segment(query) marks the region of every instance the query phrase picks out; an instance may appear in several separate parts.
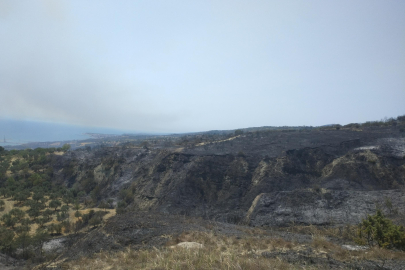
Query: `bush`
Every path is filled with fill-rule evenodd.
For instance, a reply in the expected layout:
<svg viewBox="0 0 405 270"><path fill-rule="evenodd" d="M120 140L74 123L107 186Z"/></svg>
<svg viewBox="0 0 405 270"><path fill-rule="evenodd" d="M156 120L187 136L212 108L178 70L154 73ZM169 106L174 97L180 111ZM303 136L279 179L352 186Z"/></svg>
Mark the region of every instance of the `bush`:
<svg viewBox="0 0 405 270"><path fill-rule="evenodd" d="M122 214L126 212L126 207L127 205L125 201L122 201L118 202L116 209L116 213L118 214Z"/></svg>
<svg viewBox="0 0 405 270"><path fill-rule="evenodd" d="M359 228L359 239L356 241L360 244L367 244L371 246L377 245L383 248L395 248L405 250L405 230L403 226L394 225L390 219L384 217L381 210L377 210L376 214L372 216L369 216L360 223Z"/></svg>

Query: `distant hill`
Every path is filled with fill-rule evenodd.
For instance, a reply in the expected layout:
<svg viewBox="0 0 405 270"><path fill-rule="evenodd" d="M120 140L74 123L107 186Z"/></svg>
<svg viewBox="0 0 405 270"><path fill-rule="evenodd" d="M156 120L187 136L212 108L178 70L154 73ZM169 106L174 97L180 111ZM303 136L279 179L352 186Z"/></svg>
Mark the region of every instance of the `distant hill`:
<svg viewBox="0 0 405 270"><path fill-rule="evenodd" d="M90 134L109 134L120 135L129 131L102 128L81 126L47 122L17 120L9 119L0 119L0 146L7 146L23 144L31 142L46 142L59 141L84 140L92 137Z"/></svg>

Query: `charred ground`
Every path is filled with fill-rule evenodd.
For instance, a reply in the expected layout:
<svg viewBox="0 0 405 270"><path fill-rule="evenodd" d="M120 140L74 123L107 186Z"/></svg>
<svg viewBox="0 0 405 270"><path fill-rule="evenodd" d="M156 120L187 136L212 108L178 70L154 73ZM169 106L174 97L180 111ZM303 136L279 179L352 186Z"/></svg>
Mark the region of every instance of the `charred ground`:
<svg viewBox="0 0 405 270"><path fill-rule="evenodd" d="M274 236L274 228L317 225L335 228L358 224L366 216L375 212L376 207L385 207L385 212L399 224L404 224L403 215L405 208L404 186L405 182L405 122L399 117L394 123L335 126L312 128L239 130L234 132L220 132L147 138L140 141L120 142L113 146L88 147L57 154L46 155L43 169L49 172L49 180L53 185L66 187L84 207L96 207L107 202L117 209L118 215L112 218L101 227L77 234L68 241L73 248L63 250L58 260L75 259L102 250L121 250L130 245L136 249L167 245L169 239L176 238L184 232L210 232L215 222L216 233L229 237L245 237L247 229L255 227L271 228ZM281 256L302 256L295 251ZM302 232L298 238L306 239L309 235ZM263 257L274 258L275 250ZM336 263L341 268L353 267ZM394 261L393 268L399 269ZM6 180L1 185L6 186Z"/></svg>

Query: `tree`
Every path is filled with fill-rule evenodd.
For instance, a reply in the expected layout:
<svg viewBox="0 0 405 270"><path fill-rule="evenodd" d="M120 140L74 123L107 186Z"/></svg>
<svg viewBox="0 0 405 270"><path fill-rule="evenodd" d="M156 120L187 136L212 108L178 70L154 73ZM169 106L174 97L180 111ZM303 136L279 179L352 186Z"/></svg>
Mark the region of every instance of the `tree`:
<svg viewBox="0 0 405 270"><path fill-rule="evenodd" d="M125 213L125 209L127 205L125 201L122 201L118 202L116 209L116 212L117 214L121 214Z"/></svg>
<svg viewBox="0 0 405 270"><path fill-rule="evenodd" d="M13 239L14 239L14 232L1 226L0 227L0 250L5 253L9 256L11 256L11 254L15 247ZM6 257L6 265L8 262L8 257Z"/></svg>
<svg viewBox="0 0 405 270"><path fill-rule="evenodd" d="M64 144L62 147L62 151L66 152L67 151L71 149L71 145L69 144Z"/></svg>
<svg viewBox="0 0 405 270"><path fill-rule="evenodd" d="M42 170L42 166L38 164L34 164L36 165L32 165L31 168L35 173L38 173L41 168Z"/></svg>
<svg viewBox="0 0 405 270"><path fill-rule="evenodd" d="M15 240L16 245L21 248L23 252L23 256L25 259L27 258L26 249L30 244L31 240L31 238L28 232L24 231L19 235L18 236Z"/></svg>
<svg viewBox="0 0 405 270"><path fill-rule="evenodd" d="M5 223L3 224L7 227L15 228L14 227L17 221L16 218L9 213L5 214L1 217L1 220Z"/></svg>
<svg viewBox="0 0 405 270"><path fill-rule="evenodd" d="M81 212L77 211L75 212L75 216L78 220L82 215Z"/></svg>
<svg viewBox="0 0 405 270"><path fill-rule="evenodd" d="M42 214L44 218L48 221L52 215L54 213L49 209L45 209L47 210L44 210Z"/></svg>
<svg viewBox="0 0 405 270"><path fill-rule="evenodd" d="M42 258L43 254L43 245L50 237L47 231L46 231L42 229L38 229L35 234L32 238L32 242L35 247L39 250L40 257Z"/></svg>
<svg viewBox="0 0 405 270"><path fill-rule="evenodd" d="M14 178L13 177L9 177L6 182L6 187L10 189L11 190L15 190L16 186L16 182Z"/></svg>
<svg viewBox="0 0 405 270"><path fill-rule="evenodd" d="M377 245L383 248L395 248L405 250L405 230L403 226L394 225L390 219L385 218L381 210L377 210L376 214L372 216L369 216L360 223L359 228L359 237L358 242L361 244L367 243L371 246Z"/></svg>
<svg viewBox="0 0 405 270"><path fill-rule="evenodd" d="M9 214L14 216L16 218L17 222L20 222L25 216L25 212L18 208L12 208L14 209L10 210Z"/></svg>
<svg viewBox="0 0 405 270"><path fill-rule="evenodd" d="M63 205L60 210L62 211L60 212L67 213L69 210L69 206L67 205Z"/></svg>
<svg viewBox="0 0 405 270"><path fill-rule="evenodd" d="M31 193L27 190L23 190L25 191L18 192L14 195L14 199L18 201L20 203L27 200L29 198L30 194Z"/></svg>
<svg viewBox="0 0 405 270"><path fill-rule="evenodd" d="M43 228L45 224L48 220L47 218L43 217L42 218L38 217L37 219L36 217L36 222L39 226L39 228Z"/></svg>
<svg viewBox="0 0 405 270"><path fill-rule="evenodd" d="M113 199L109 198L107 201L108 205L109 203L109 208L113 208Z"/></svg>
<svg viewBox="0 0 405 270"><path fill-rule="evenodd" d="M53 200L49 203L49 207L56 209L54 211L58 210L57 209L57 207L61 206L61 202L58 200Z"/></svg>
<svg viewBox="0 0 405 270"><path fill-rule="evenodd" d="M39 208L35 207L32 207L27 211L29 216L33 218L37 218L41 213Z"/></svg>
<svg viewBox="0 0 405 270"><path fill-rule="evenodd" d="M65 233L69 233L71 230L71 223L68 221L63 221L62 224Z"/></svg>
<svg viewBox="0 0 405 270"><path fill-rule="evenodd" d="M101 218L98 216L93 216L89 221L89 225L93 226L93 228L100 224L101 224Z"/></svg>
<svg viewBox="0 0 405 270"><path fill-rule="evenodd" d="M36 192L32 195L32 199L37 202L41 200L42 200L42 199L44 196L45 195L41 192Z"/></svg>
<svg viewBox="0 0 405 270"><path fill-rule="evenodd" d="M93 201L96 203L100 197L101 193L101 190L99 186L98 185L91 191L90 195Z"/></svg>
<svg viewBox="0 0 405 270"><path fill-rule="evenodd" d="M75 203L75 206L74 204L73 209L77 211L80 210L81 206L77 203Z"/></svg>
<svg viewBox="0 0 405 270"><path fill-rule="evenodd" d="M0 195L4 197L5 199L6 197L6 196L8 193L6 188L0 188Z"/></svg>
<svg viewBox="0 0 405 270"><path fill-rule="evenodd" d="M54 226L54 230L55 230L57 234L61 234L63 227L63 225L61 224L55 224Z"/></svg>
<svg viewBox="0 0 405 270"><path fill-rule="evenodd" d="M103 210L106 211L106 208L110 206L109 205L107 202L103 201L99 204L99 208L105 209Z"/></svg>
<svg viewBox="0 0 405 270"><path fill-rule="evenodd" d="M31 175L29 178L30 181L33 186L38 186L42 184L43 183L43 179L42 178L39 174L35 173L36 174Z"/></svg>
<svg viewBox="0 0 405 270"><path fill-rule="evenodd" d="M4 210L5 202L2 200L0 200L0 211L3 211Z"/></svg>
<svg viewBox="0 0 405 270"><path fill-rule="evenodd" d="M74 199L72 195L70 194L68 194L63 197L63 202L68 205L74 201Z"/></svg>

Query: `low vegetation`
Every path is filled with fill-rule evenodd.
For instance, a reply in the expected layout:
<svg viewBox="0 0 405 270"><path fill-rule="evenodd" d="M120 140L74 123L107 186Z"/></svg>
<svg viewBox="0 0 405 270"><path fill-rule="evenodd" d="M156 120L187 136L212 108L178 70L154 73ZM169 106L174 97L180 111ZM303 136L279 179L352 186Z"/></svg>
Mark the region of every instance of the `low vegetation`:
<svg viewBox="0 0 405 270"><path fill-rule="evenodd" d="M76 233L87 227L94 227L101 224L105 215L110 216L115 213L110 204L105 203L101 206L104 210L91 208L95 204L85 206L85 198L90 195L81 190L63 187L53 181L52 156L56 151L67 151L71 148L67 145L60 149L46 149L38 148L34 150L29 149L17 151L16 150L6 151L0 148L0 251L7 254L35 261L40 261L44 259L42 251L43 244L52 237Z"/></svg>
<svg viewBox="0 0 405 270"><path fill-rule="evenodd" d="M165 247L141 250L128 249L124 251L114 252L103 251L90 257L84 257L78 260L64 263L65 268L78 270L87 269L168 269L319 269L328 268L328 262L332 261L336 265L340 264L350 269L350 265L354 266L363 261L371 261L375 265L383 267L387 260L398 260L402 263L405 259L404 252L385 250L375 247L365 250L356 250L352 251L345 249L340 245L330 241L326 235L318 234L323 231L311 226L301 227L302 230L318 232L312 236L312 240L306 243L301 243L295 240L287 241L268 230L254 229L248 230L249 236L226 236L208 232L184 232L179 237L170 238ZM195 242L203 244L203 248L183 248L175 245L182 242Z"/></svg>
<svg viewBox="0 0 405 270"><path fill-rule="evenodd" d="M359 237L357 241L360 244L367 244L370 246L374 246L376 245L381 248L405 250L405 228L400 225L396 225L389 219L385 217L381 210L377 210L376 214L371 216L370 215L365 219L362 222L359 226Z"/></svg>

